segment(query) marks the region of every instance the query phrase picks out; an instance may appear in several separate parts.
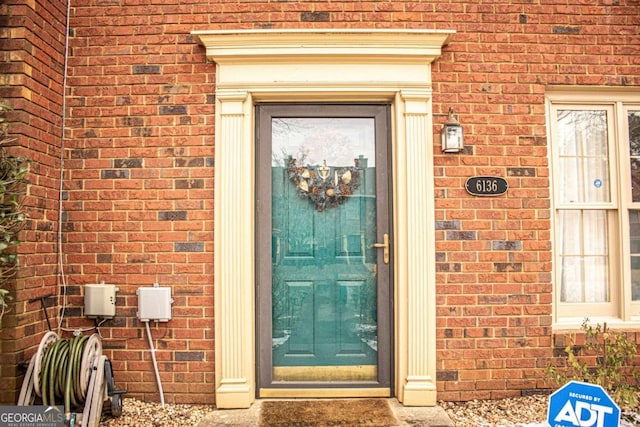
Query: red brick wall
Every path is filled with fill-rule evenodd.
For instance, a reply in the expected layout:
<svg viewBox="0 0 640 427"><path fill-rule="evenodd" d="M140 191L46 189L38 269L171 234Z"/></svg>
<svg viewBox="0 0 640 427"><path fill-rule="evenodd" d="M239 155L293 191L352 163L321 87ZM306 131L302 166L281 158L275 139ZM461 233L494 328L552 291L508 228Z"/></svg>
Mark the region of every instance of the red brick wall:
<svg viewBox="0 0 640 427"><path fill-rule="evenodd" d="M437 357L439 398L450 400L511 396L541 387L541 370L552 357L551 304L550 204L544 102L546 84L640 86L638 54L640 17L635 0L602 1L596 6L563 0L544 5L528 1L478 1L298 2L106 0L72 0L71 16L64 210L64 262L71 295L67 316L69 326L88 325L81 315L83 284L103 281L119 286L118 317L101 328L107 355L113 359L117 384L132 395L157 400L158 396L144 330L135 317L137 287L159 283L174 289L173 321L153 327L164 388L168 402L214 402L213 215L215 68L189 34L191 30L295 28L389 28L454 29L458 32L433 67L434 113L445 114L452 105L464 126L467 147L461 155L442 155L435 146L438 325ZM507 197L475 198L463 191L466 177L485 174L507 176L511 188ZM437 116L433 134L438 136L444 117Z"/></svg>
<svg viewBox="0 0 640 427"><path fill-rule="evenodd" d="M118 386L128 390L129 395L159 400L144 324L137 321L137 288L158 282L161 286L171 286L174 301L172 322L151 325L165 396L172 402L213 402L214 383L213 284L213 211L215 66L206 62L202 49L195 44L188 32L217 6L163 2L151 8L147 1L119 2L73 1L68 82L69 91L68 148L65 215L64 254L70 288L75 296L70 300L69 321L70 325L86 325L82 318L83 284L103 282L118 285L117 318L101 327L106 356L112 359Z"/></svg>
<svg viewBox="0 0 640 427"><path fill-rule="evenodd" d="M640 62L636 59L640 44L637 27L640 22L640 11L633 2L599 2L600 6L576 6L575 2L557 1L547 5L513 2L484 2L437 4L439 28L454 27L458 32L433 69L435 112L445 113L450 105L454 107L464 125L466 146L464 155L436 155L436 213L438 349L438 398L446 400L463 400L508 397L547 387L542 370L549 364L552 353L551 307L552 299L551 271L550 196L544 98L546 85L589 85L640 86ZM465 178L475 175L505 176L510 184L508 198L471 198L464 189Z"/></svg>
<svg viewBox="0 0 640 427"><path fill-rule="evenodd" d="M25 201L30 218L19 239L23 242L18 249L20 270L16 282L11 285L12 303L0 327L0 402L15 403L15 391L22 384L16 365L31 356L33 346L37 344L48 327L39 302L29 303L30 299L47 294L58 294L56 286L56 255L59 203L60 150L62 138L62 99L66 5L64 1L45 1L5 0L0 6L0 101L14 108L6 117L11 121L10 131L15 140L11 153L29 157L32 161L29 179L31 183ZM56 317L55 309L51 308L48 312L51 317ZM55 298L47 302L57 306Z"/></svg>

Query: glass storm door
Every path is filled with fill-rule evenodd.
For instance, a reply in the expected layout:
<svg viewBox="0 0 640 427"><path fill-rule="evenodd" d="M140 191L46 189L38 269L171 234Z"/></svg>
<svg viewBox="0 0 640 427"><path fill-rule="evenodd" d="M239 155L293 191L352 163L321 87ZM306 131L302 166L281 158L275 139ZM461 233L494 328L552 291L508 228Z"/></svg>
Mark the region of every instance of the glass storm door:
<svg viewBox="0 0 640 427"><path fill-rule="evenodd" d="M391 290L390 286L391 242L388 149L389 106L385 105L300 105L266 104L257 107L257 196L256 223L258 361L259 394L270 388L346 388L358 395L357 389L367 388L390 389L391 341Z"/></svg>

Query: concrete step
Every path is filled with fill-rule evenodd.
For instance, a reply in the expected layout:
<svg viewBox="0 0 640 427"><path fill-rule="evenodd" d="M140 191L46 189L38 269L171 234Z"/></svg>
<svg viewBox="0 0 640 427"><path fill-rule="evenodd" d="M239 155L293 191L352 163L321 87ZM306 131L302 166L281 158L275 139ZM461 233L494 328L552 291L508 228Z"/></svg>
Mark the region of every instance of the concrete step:
<svg viewBox="0 0 640 427"><path fill-rule="evenodd" d="M403 426L426 427L453 427L455 426L442 407L438 406L430 407L406 407L399 403L397 399L391 397L389 404L395 416L399 421L398 427ZM249 409L234 409L216 410L207 415L196 427L216 427L220 426L255 427L259 425L260 413L262 400L257 400ZM301 424L305 421L309 420L300 420Z"/></svg>

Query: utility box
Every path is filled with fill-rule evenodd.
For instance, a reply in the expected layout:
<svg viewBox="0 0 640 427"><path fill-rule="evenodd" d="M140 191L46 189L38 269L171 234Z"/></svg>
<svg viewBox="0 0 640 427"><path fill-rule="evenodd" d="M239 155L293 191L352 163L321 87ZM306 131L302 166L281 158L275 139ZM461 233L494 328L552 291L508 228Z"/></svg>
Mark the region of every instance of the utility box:
<svg viewBox="0 0 640 427"><path fill-rule="evenodd" d="M142 287L137 289L138 303L138 317L142 322L154 320L166 322L170 320L172 316L171 307L172 302L171 293L171 288L165 287L154 286L152 287Z"/></svg>
<svg viewBox="0 0 640 427"><path fill-rule="evenodd" d="M116 293L118 289L115 285L105 284L85 284L84 313L86 317L93 318L112 318L115 316L116 308Z"/></svg>

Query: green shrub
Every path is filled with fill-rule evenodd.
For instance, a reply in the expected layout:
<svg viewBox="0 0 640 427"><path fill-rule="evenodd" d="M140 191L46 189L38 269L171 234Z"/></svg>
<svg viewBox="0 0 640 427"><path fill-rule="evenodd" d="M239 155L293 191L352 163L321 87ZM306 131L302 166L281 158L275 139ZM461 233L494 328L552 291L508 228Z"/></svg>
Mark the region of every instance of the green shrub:
<svg viewBox="0 0 640 427"><path fill-rule="evenodd" d="M563 385L572 380L585 382L602 386L621 407L635 407L638 402L638 394L637 383L638 373L632 364L636 353L636 344L623 332L617 332L609 330L606 323L593 326L588 323L589 319L585 319L581 326L585 339L584 347L576 345L576 337L574 333L569 336L569 341L564 350L566 357L564 367L547 366L547 374L549 379L559 385ZM588 356L591 356L592 363L588 363ZM592 362L595 356L595 364Z"/></svg>
<svg viewBox="0 0 640 427"><path fill-rule="evenodd" d="M12 300L6 287L7 283L14 277L17 267L17 258L15 254L15 247L19 244L18 233L23 228L27 216L25 208L22 203L26 187L29 168L29 158L11 155L7 149L15 140L9 137L9 124L4 114L11 108L4 104L0 104L0 322L5 312L8 301Z"/></svg>

